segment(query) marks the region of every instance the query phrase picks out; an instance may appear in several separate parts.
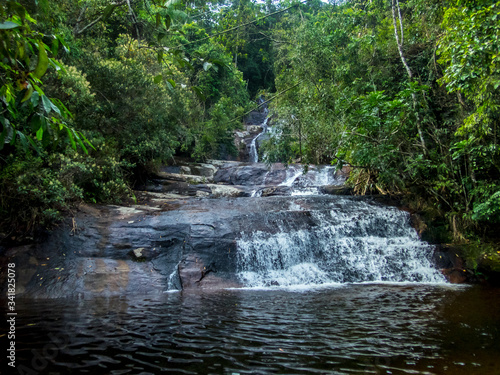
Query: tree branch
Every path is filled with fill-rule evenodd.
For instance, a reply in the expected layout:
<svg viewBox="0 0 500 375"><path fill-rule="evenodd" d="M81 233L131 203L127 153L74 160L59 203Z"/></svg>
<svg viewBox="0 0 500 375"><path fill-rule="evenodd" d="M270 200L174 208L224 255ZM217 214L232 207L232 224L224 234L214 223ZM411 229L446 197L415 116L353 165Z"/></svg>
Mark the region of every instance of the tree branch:
<svg viewBox="0 0 500 375"><path fill-rule="evenodd" d="M102 14L96 19L88 24L88 25L81 29L80 30L78 26L82 21L83 16L87 9L87 8L85 5L81 12L77 21L74 30L74 35L79 35L83 33L94 26L96 24L101 21L104 17L104 13ZM112 4L115 8L124 4L125 4L125 1L120 1L122 2ZM110 15L113 12L111 11Z"/></svg>
<svg viewBox="0 0 500 375"><path fill-rule="evenodd" d="M181 44L174 48L179 48L195 43L199 42L218 36L231 32L238 29L260 21L266 18L277 14L282 13L301 4L306 2L308 0L304 0L299 3L293 5L284 9L271 13L255 20L242 24L239 25L218 33L216 33L207 37L203 38L193 41L187 43Z"/></svg>

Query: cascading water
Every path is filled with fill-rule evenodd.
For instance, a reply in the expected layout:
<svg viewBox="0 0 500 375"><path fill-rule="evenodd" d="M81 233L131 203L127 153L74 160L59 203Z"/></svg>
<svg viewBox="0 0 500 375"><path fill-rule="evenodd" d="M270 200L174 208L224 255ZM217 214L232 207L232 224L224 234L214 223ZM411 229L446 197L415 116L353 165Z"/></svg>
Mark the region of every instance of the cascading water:
<svg viewBox="0 0 500 375"><path fill-rule="evenodd" d="M302 167L300 165L299 168L289 167L286 172L286 179L278 186L286 186L291 187L297 178L298 178L302 175L303 175Z"/></svg>
<svg viewBox="0 0 500 375"><path fill-rule="evenodd" d="M343 197L339 197L334 201L325 201L326 208L309 210L301 209L312 199L321 199L321 197L310 197L290 206L291 210L301 210L308 221L308 228L297 228L288 222L287 217L283 212L270 213L269 222L275 226L275 230L265 231L243 232L237 243L238 249L239 278L247 287L257 287L303 285L314 285L359 282L445 282L444 277L432 266L433 247L421 241L409 221L409 214L392 207L387 207Z"/></svg>
<svg viewBox="0 0 500 375"><path fill-rule="evenodd" d="M252 140L250 145L250 149L249 156L250 162L257 163L258 161L257 143L257 139L261 136L266 133L269 119L269 117L266 117L264 121L260 126L263 128L262 132L255 136ZM267 107L265 110L267 111Z"/></svg>
<svg viewBox="0 0 500 375"><path fill-rule="evenodd" d="M320 194L319 188L322 186L331 185L342 185L345 179L337 177L335 171L336 171L335 167L329 166L320 166L316 167L305 174L303 172L303 166L301 165L288 166L285 179L279 186L291 187L291 196L316 195Z"/></svg>

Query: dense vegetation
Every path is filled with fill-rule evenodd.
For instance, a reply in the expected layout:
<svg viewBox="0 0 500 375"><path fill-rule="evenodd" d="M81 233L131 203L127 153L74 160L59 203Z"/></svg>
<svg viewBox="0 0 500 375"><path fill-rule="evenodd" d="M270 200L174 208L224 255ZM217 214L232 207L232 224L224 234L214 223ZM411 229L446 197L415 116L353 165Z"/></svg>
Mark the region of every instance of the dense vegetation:
<svg viewBox="0 0 500 375"><path fill-rule="evenodd" d="M278 92L294 86L274 103L282 124L281 136L268 143L268 160L302 160L309 163L331 162L340 166L347 163L353 166L350 180L357 192L405 193L415 209L422 210L437 221L443 235L441 240L450 240L445 235L450 232L456 240L486 233L500 223L500 150L498 146L500 87L500 3L492 1L470 1L374 0L370 1L348 1L336 6L324 6L304 12L292 12L281 18L274 31L274 38L281 41L274 46L276 86Z"/></svg>
<svg viewBox="0 0 500 375"><path fill-rule="evenodd" d="M242 73L232 64L232 57L221 43L207 38L206 30L188 17L186 5L179 1L125 1L113 3L96 0L59 0L39 3L10 1L0 4L0 70L1 121L0 152L0 206L2 237L10 236L12 231L30 233L41 224L48 225L59 217L62 210L70 209L73 202L84 200L92 202L120 202L134 197L131 188L137 179L160 163L166 163L176 155L185 155L197 158L217 157L222 149L225 153L236 152L232 139L232 132L238 125L233 119L247 111L250 103Z"/></svg>
<svg viewBox="0 0 500 375"><path fill-rule="evenodd" d="M352 168L350 181L357 193L403 194L413 207L433 218L444 242L450 232L455 240L491 235L500 218L500 150L498 144L500 109L500 3L495 1L381 0L359 1L252 1L248 0L200 2L145 0L106 1L100 0L7 1L0 4L0 124L0 210L2 237L12 236L15 231L29 233L39 224L49 224L75 201L114 202L133 197L131 186L145 172L180 155L201 159L219 157L221 152L235 152L231 134L257 95L277 96L271 103L279 132L260 150L267 161L349 164Z"/></svg>

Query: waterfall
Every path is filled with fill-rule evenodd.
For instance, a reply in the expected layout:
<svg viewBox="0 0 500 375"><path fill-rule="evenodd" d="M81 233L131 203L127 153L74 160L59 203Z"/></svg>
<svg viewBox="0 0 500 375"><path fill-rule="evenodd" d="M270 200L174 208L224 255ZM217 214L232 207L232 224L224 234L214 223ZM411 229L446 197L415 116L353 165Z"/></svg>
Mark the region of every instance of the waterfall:
<svg viewBox="0 0 500 375"><path fill-rule="evenodd" d="M256 135L252 140L250 146L249 158L250 162L255 163L259 162L258 161L258 157L257 146L256 142L259 137L266 133L267 129L267 125L270 117L266 117L264 121L260 126L263 128L262 132ZM266 110L267 112L267 107Z"/></svg>
<svg viewBox="0 0 500 375"><path fill-rule="evenodd" d="M267 219L277 227L273 230L246 231L242 232L237 242L239 267L238 276L244 285L252 287L303 285L313 285L360 282L444 282L444 277L432 265L433 247L420 240L416 232L410 225L409 214L394 208L340 197L337 204L320 210L304 211L300 205L295 204L292 209L301 211L309 221L308 228L296 228L283 213L276 213Z"/></svg>
<svg viewBox="0 0 500 375"><path fill-rule="evenodd" d="M286 171L286 176L285 180L281 183L280 182L279 186L284 186L291 187L297 178L298 178L302 175L303 175L302 167L300 165L299 168L290 166Z"/></svg>

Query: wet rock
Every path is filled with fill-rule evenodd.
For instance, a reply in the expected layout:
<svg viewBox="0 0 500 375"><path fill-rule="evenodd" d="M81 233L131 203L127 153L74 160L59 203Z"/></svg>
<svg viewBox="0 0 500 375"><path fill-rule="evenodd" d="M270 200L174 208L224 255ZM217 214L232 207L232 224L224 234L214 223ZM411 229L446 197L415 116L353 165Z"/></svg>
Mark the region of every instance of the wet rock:
<svg viewBox="0 0 500 375"><path fill-rule="evenodd" d="M262 127L259 125L248 125L247 128L247 132L254 136L257 134L262 132Z"/></svg>
<svg viewBox="0 0 500 375"><path fill-rule="evenodd" d="M325 222L322 217L337 221L328 215L332 212L342 212L341 219L352 223L359 217L369 217L378 206L369 203L357 204L361 198L325 196L317 197L271 197L251 198L185 199L167 202L166 208L159 211L142 206L133 207L95 206L95 210L81 210L74 218L78 231L74 232L72 221L57 228L45 242L26 247L6 249L0 269L0 276L5 280L3 263L14 262L19 280L19 297L52 298L78 296L158 295L168 290L180 289L233 287L240 285L237 275L240 265L237 244L244 234L261 233L264 237L282 233L286 237L304 233L311 233L311 243L319 244L320 227ZM371 236L389 232L388 224L378 219L362 228L351 226L343 235L350 238L358 238L363 235ZM448 258L442 262L443 267L460 269ZM322 245L316 248L320 260L326 246ZM4 282L0 287L0 294L6 289ZM232 191L241 187L227 186ZM401 228L392 234L397 237ZM332 261L325 256L324 262ZM277 191L288 187L277 187ZM212 194L211 185L207 189Z"/></svg>
<svg viewBox="0 0 500 375"><path fill-rule="evenodd" d="M434 263L438 269L440 269L443 274L450 283L462 283L474 281L474 276L472 271L467 269L463 258L460 254L460 248L448 245L439 245L434 253Z"/></svg>
<svg viewBox="0 0 500 375"><path fill-rule="evenodd" d="M213 179L214 176L217 170L217 167L211 164L205 163L201 163L203 164L197 164L192 166L191 169L193 172L193 174L209 178L209 179Z"/></svg>
<svg viewBox="0 0 500 375"><path fill-rule="evenodd" d="M259 190L259 195L263 197L276 196L287 196L291 195L291 187L283 186L275 186L273 187L269 187L263 188Z"/></svg>
<svg viewBox="0 0 500 375"><path fill-rule="evenodd" d="M324 186L320 186L320 192L324 194L335 195L353 195L353 190L352 188L341 185L328 185Z"/></svg>
<svg viewBox="0 0 500 375"><path fill-rule="evenodd" d="M265 164L259 163L254 163L256 164L234 166L233 164L225 165L218 170L214 177L214 182L219 183L225 183L233 185L263 185L265 177L268 172L268 169Z"/></svg>
<svg viewBox="0 0 500 375"><path fill-rule="evenodd" d="M446 269L442 270L443 274L450 283L455 284L459 284L466 283L468 280L468 275L466 270L462 269Z"/></svg>

